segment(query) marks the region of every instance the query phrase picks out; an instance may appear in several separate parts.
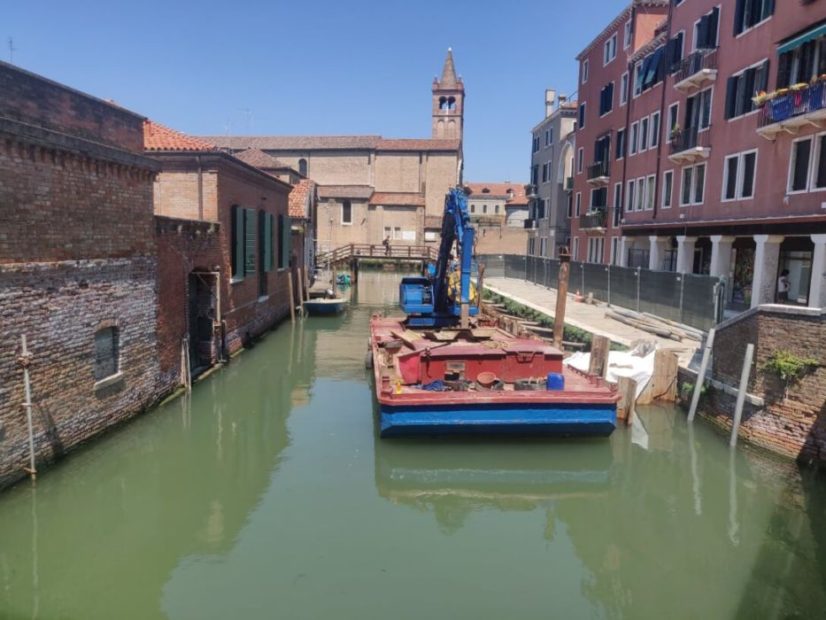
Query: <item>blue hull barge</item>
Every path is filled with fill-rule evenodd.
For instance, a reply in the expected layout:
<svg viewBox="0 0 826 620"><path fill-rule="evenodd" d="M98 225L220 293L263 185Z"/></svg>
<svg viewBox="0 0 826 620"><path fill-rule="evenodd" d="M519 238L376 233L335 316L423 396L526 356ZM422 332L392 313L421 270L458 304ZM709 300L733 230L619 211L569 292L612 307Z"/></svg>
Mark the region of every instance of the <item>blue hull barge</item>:
<svg viewBox="0 0 826 620"><path fill-rule="evenodd" d="M381 437L420 435L517 435L608 436L616 426L617 391L602 380L563 366L561 352L537 339L516 337L494 327L478 327L467 330L410 330L400 318L373 317L371 321L371 348Z"/></svg>

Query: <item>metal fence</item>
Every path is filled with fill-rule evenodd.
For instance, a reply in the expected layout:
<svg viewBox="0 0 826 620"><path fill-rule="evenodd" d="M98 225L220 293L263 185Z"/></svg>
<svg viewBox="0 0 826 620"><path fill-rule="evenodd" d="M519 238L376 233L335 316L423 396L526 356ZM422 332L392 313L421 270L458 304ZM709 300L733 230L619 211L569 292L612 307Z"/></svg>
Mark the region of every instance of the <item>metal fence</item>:
<svg viewBox="0 0 826 620"><path fill-rule="evenodd" d="M654 314L660 317L705 330L714 326L723 319L724 280L713 276L648 270L637 267L625 267L571 261L569 276L569 291L579 291L584 295L592 293L595 298L611 305ZM478 257L478 262L485 265L485 277L505 277L525 280L550 288L557 288L559 261L555 259L516 255L483 255Z"/></svg>

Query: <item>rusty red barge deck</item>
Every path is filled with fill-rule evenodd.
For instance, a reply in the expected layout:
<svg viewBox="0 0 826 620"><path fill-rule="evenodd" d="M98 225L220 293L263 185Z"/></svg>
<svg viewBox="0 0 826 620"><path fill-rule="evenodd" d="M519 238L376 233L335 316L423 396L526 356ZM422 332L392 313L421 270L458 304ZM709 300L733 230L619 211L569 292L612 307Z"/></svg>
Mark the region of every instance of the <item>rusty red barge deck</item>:
<svg viewBox="0 0 826 620"><path fill-rule="evenodd" d="M374 316L371 321L371 349L381 436L467 434L588 435L608 436L616 426L617 391L601 379L564 366L562 352L538 339L516 337L496 327L478 327L471 329L410 330L406 327L403 319Z"/></svg>

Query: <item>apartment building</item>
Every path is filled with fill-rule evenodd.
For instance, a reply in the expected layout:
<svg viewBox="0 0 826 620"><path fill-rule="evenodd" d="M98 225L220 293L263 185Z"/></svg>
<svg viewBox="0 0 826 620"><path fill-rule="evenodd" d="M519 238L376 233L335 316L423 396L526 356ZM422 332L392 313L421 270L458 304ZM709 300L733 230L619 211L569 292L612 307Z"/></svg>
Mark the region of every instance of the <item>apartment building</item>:
<svg viewBox="0 0 826 620"><path fill-rule="evenodd" d="M526 187L530 203L530 216L525 225L528 229L527 254L545 257L556 257L558 248L568 246L570 241L570 216L569 211L573 186L573 166L575 147L574 133L577 111L577 104L563 96L557 98L555 90L545 90L545 117L532 130L531 183Z"/></svg>
<svg viewBox="0 0 826 620"><path fill-rule="evenodd" d="M579 254L582 259L690 273L704 273L726 278L729 306L741 309L779 300L822 307L826 305L826 200L826 160L819 155L826 142L823 127L826 116L826 3L797 0L734 0L724 3L707 0L678 1L668 4L666 15L628 59L629 93L625 123L617 118L609 130L620 137L607 166L623 166L621 177L610 176L610 185L625 193L611 203L612 216L603 230L582 225L581 217L576 233L583 247L593 247L593 238L612 239L602 252ZM584 137L585 157L602 163L605 151L588 151L591 141ZM778 280L784 274L789 286L786 295L779 295ZM593 67L592 53L580 56L580 68L587 58ZM591 68L591 79L607 80ZM594 182L595 175L586 170L586 182ZM593 102L593 88L584 99Z"/></svg>

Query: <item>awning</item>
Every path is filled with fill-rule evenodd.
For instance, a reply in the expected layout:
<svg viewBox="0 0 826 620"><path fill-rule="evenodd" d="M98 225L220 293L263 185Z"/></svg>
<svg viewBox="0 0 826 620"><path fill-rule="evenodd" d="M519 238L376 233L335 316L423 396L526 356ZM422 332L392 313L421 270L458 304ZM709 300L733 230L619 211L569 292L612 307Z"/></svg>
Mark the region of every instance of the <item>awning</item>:
<svg viewBox="0 0 826 620"><path fill-rule="evenodd" d="M824 23L814 27L807 31L778 46L777 53L779 54L783 54L793 50L803 45L808 42L818 38L822 36L826 36L826 23Z"/></svg>

